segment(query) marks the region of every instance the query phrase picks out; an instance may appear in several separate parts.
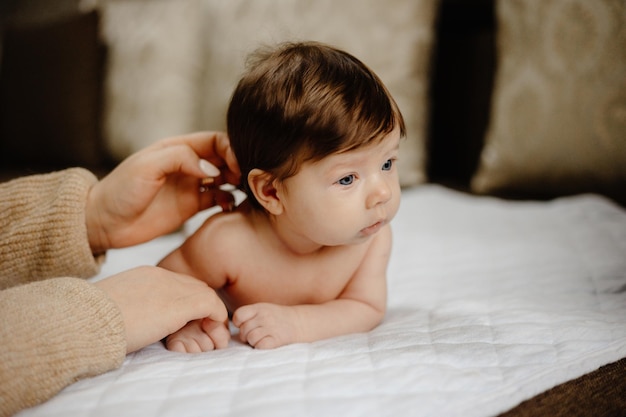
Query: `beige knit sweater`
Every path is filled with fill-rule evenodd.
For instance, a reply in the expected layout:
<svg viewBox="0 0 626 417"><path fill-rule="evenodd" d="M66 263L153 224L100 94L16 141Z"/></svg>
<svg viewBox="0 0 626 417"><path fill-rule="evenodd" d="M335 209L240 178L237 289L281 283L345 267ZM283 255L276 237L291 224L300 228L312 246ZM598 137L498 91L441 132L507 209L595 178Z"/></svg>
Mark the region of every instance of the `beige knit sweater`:
<svg viewBox="0 0 626 417"><path fill-rule="evenodd" d="M0 342L0 417L8 416L49 399L66 386L82 378L97 375L120 366L125 356L126 344L121 311L105 293L83 279L93 275L99 270L100 259L95 259L91 253L87 239L84 214L87 191L96 180L95 176L86 170L74 168L54 173L26 177L0 184Z"/></svg>

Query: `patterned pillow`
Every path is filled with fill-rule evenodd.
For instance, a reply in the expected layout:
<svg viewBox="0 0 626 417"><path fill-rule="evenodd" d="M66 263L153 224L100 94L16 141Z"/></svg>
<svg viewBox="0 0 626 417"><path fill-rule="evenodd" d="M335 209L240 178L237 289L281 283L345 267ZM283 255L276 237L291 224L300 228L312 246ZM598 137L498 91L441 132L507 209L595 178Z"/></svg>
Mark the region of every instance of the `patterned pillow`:
<svg viewBox="0 0 626 417"><path fill-rule="evenodd" d="M103 15L104 34L110 49L110 61L106 95L107 107L105 117L107 138L114 152L121 157L160 137L197 129L225 129L225 117L228 101L243 69L246 56L259 46L287 40L315 40L332 44L357 56L375 71L387 85L402 111L407 125L408 137L401 143L400 176L403 185L419 184L425 180L424 156L427 115L428 79L436 10L439 0L391 1L363 0L267 0L256 2L237 0L165 1L99 0Z"/></svg>
<svg viewBox="0 0 626 417"><path fill-rule="evenodd" d="M583 192L599 192L626 202L626 3L620 0L563 0L547 1L525 0L499 0L496 5L498 36L498 59L491 118L478 170L472 180L473 192L548 197Z"/></svg>

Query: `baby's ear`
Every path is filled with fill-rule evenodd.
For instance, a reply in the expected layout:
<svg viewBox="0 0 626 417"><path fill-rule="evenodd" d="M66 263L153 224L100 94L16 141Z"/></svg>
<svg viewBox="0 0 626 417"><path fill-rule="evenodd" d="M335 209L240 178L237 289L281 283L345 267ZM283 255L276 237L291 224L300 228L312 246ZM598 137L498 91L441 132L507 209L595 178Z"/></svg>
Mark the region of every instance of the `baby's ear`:
<svg viewBox="0 0 626 417"><path fill-rule="evenodd" d="M283 206L274 184L276 180L271 174L265 171L255 168L250 171L248 175L248 184L256 199L269 213L276 215L281 214L283 210Z"/></svg>

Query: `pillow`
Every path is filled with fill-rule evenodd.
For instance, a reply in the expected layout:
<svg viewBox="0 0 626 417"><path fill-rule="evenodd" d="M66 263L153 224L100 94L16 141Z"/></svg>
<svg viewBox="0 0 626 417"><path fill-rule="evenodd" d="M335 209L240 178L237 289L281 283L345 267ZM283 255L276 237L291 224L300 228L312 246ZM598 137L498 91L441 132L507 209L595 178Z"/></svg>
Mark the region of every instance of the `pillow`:
<svg viewBox="0 0 626 417"><path fill-rule="evenodd" d="M246 55L260 45L288 40L315 40L330 44L345 50L361 60L376 72L388 88L402 111L407 127L407 138L401 142L399 165L400 178L403 185L419 184L425 180L424 154L426 133L428 82L437 0L408 1L394 0L383 2L375 0L344 0L340 2L333 0L268 0L260 2L208 0L205 4L207 20L205 27L208 66L206 70L203 97L202 125L209 127L224 128L227 103L242 71Z"/></svg>
<svg viewBox="0 0 626 417"><path fill-rule="evenodd" d="M496 5L498 58L491 117L478 169L471 182L473 192L536 197L546 197L585 192L599 192L626 203L626 3L620 0L566 0L545 2L533 0L499 0Z"/></svg>
<svg viewBox="0 0 626 417"><path fill-rule="evenodd" d="M197 114L200 85L204 62L200 33L202 21L200 1L194 0L166 0L162 1L140 0L83 0L82 7L86 9L96 7L101 15L101 35L107 47L107 61L104 85L103 136L108 149L115 159L120 160L161 138L198 130Z"/></svg>
<svg viewBox="0 0 626 417"><path fill-rule="evenodd" d="M224 130L228 102L243 70L246 56L259 46L289 40L316 40L334 45L356 56L373 69L388 87L403 113L407 127L407 138L401 142L400 175L402 185L419 184L425 180L424 157L427 113L428 82L437 0L406 1L346 0L339 2L332 0L270 0L255 2L241 0L163 1L157 2L130 0L100 0L106 39L111 51L107 88L106 129L108 141L114 152L121 157L161 137L197 129Z"/></svg>

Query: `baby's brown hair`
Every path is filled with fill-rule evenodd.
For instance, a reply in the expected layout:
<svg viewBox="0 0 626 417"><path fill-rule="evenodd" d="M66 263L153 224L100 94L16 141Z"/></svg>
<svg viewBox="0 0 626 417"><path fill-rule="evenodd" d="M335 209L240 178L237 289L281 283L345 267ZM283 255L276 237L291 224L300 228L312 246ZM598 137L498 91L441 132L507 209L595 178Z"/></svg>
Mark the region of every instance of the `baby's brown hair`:
<svg viewBox="0 0 626 417"><path fill-rule="evenodd" d="M405 126L400 110L384 85L374 72L352 55L331 46L315 42L284 43L270 49L259 49L249 57L247 69L234 91L227 113L227 127L232 147L241 169L241 187L254 207L260 207L248 185L248 174L254 167L269 173L280 182L297 173L301 164L307 161L318 161L329 155L354 149L381 139L399 126L402 137L405 133Z"/></svg>

